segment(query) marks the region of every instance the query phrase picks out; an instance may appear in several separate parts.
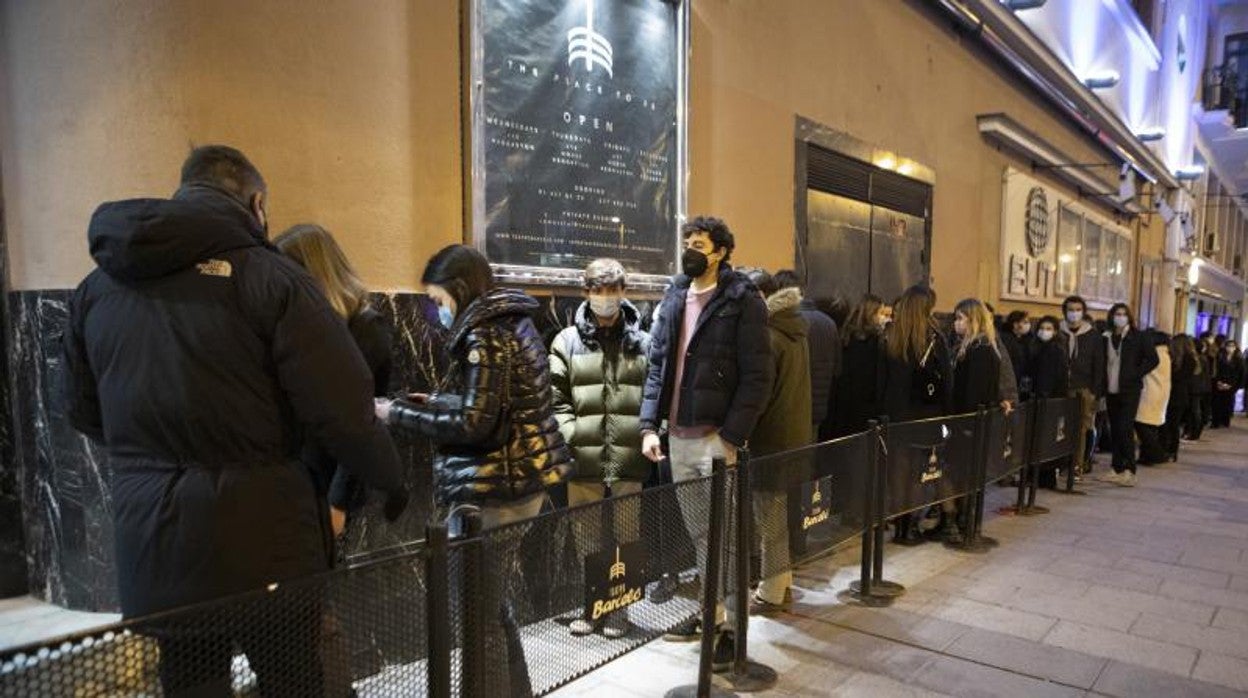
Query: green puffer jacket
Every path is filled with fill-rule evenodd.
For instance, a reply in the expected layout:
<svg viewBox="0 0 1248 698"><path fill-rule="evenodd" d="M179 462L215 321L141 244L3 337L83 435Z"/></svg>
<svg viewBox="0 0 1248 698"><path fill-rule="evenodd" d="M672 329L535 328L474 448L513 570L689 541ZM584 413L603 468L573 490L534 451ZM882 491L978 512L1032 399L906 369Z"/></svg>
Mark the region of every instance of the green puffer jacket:
<svg viewBox="0 0 1248 698"><path fill-rule="evenodd" d="M621 304L621 319L611 328L600 328L586 301L578 308L574 325L563 329L552 342L550 365L556 417L565 440L573 452L575 462L574 479L602 481L609 475L621 480L643 481L648 480L653 466L642 454L638 415L641 407L643 385L646 377L649 337L640 327L638 309L626 300Z"/></svg>

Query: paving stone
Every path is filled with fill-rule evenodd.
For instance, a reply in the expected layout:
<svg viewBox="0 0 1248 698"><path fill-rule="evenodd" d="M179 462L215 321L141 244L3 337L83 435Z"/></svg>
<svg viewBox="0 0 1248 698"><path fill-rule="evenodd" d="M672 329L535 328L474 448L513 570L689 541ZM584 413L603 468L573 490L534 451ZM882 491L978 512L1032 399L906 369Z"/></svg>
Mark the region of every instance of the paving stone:
<svg viewBox="0 0 1248 698"><path fill-rule="evenodd" d="M1125 632L1139 616L1139 611L1130 608L1100 603L1079 597L1070 596L1060 593L1022 595L1010 604L1012 607L1047 616Z"/></svg>
<svg viewBox="0 0 1248 698"><path fill-rule="evenodd" d="M1208 625L1217 609L1213 606L1187 601L1177 600L1153 594L1099 586L1091 588L1083 598L1099 605L1115 606L1140 612L1203 625Z"/></svg>
<svg viewBox="0 0 1248 698"><path fill-rule="evenodd" d="M1183 676L1188 675L1196 659L1197 651L1193 649L1139 637L1112 630L1084 625L1068 621L1061 621L1043 641L1048 644L1095 656L1099 656L1158 669Z"/></svg>
<svg viewBox="0 0 1248 698"><path fill-rule="evenodd" d="M1248 593L1226 589L1215 589L1208 587L1172 581L1164 581L1159 591L1159 595L1168 596L1178 599L1192 600L1202 603L1248 611Z"/></svg>
<svg viewBox="0 0 1248 698"><path fill-rule="evenodd" d="M1107 575L1103 566L1092 565L1062 560L1057 560L1044 569L1048 574L1086 582L1093 582L1112 587L1137 591L1151 592L1159 589L1162 581L1160 577L1124 570Z"/></svg>
<svg viewBox="0 0 1248 698"><path fill-rule="evenodd" d="M1248 692L1248 661L1210 652L1202 653L1193 673L1193 678L1224 686L1235 690Z"/></svg>
<svg viewBox="0 0 1248 698"><path fill-rule="evenodd" d="M1211 624L1215 627L1248 631L1248 612L1233 609L1223 608L1219 608Z"/></svg>
<svg viewBox="0 0 1248 698"><path fill-rule="evenodd" d="M1224 572L1219 572L1129 557L1118 560L1115 567L1134 572L1158 577L1164 580L1195 584L1218 589L1226 588L1230 575Z"/></svg>
<svg viewBox="0 0 1248 698"><path fill-rule="evenodd" d="M944 650L961 636L970 630L968 626L896 608L868 608L842 607L837 614L823 616L825 620L859 631L936 651Z"/></svg>
<svg viewBox="0 0 1248 698"><path fill-rule="evenodd" d="M1248 630L1222 628L1196 624L1145 614L1136 623L1131 629L1131 634L1178 644L1208 652L1215 652L1248 660Z"/></svg>
<svg viewBox="0 0 1248 698"><path fill-rule="evenodd" d="M1112 696L1120 698L1242 698L1242 694L1224 687L1120 661L1110 660L1093 687L1095 694Z"/></svg>
<svg viewBox="0 0 1248 698"><path fill-rule="evenodd" d="M963 624L982 629L1000 632L1032 640L1038 640L1045 636L1057 622L1054 618L965 599L950 599L944 602L938 602L926 608L926 613L945 620Z"/></svg>
<svg viewBox="0 0 1248 698"><path fill-rule="evenodd" d="M960 636L948 649L947 653L987 665L1086 689L1091 688L1106 663L1105 659L989 631L973 629Z"/></svg>
<svg viewBox="0 0 1248 698"><path fill-rule="evenodd" d="M1216 550L1203 549L1193 550L1189 549L1184 551L1179 560L1179 564L1186 566L1235 574L1248 574L1248 563L1240 562L1238 550L1232 551L1234 555L1227 556L1228 550Z"/></svg>
<svg viewBox="0 0 1248 698"><path fill-rule="evenodd" d="M864 672L856 674L844 683L837 687L834 695L845 698L940 698L948 694L927 690L902 683L884 676Z"/></svg>
<svg viewBox="0 0 1248 698"><path fill-rule="evenodd" d="M956 658L944 656L934 658L915 675L914 683L933 690L961 697L972 697L1023 696L1045 698L1066 698L1083 696L1083 690Z"/></svg>

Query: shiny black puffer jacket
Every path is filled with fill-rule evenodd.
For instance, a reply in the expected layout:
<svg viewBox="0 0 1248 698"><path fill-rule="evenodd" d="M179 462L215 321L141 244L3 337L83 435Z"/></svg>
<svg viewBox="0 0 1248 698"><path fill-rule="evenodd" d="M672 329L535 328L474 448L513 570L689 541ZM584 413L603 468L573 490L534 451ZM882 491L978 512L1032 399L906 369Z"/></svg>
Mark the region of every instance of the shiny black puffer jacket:
<svg viewBox="0 0 1248 698"><path fill-rule="evenodd" d="M547 351L530 316L540 307L536 300L517 290L495 288L473 302L457 316L447 345L452 361L447 384L424 404L396 401L391 412L391 423L426 436L438 444L435 477L439 503L499 504L530 495L563 481L571 470L571 457L554 417Z"/></svg>

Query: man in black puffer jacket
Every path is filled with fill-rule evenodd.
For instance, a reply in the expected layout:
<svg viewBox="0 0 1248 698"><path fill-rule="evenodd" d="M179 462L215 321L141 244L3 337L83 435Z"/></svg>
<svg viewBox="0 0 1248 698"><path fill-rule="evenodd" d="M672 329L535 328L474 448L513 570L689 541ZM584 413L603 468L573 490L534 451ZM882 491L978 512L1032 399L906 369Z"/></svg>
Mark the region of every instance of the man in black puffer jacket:
<svg viewBox="0 0 1248 698"><path fill-rule="evenodd" d="M121 609L127 619L328 570L332 551L328 508L298 456L306 439L315 439L341 464L370 485L388 491L387 517L396 518L406 503L395 446L372 412L373 379L347 329L305 270L266 243L265 182L248 160L232 147L210 146L194 150L183 167L181 187L172 199L141 199L103 204L92 217L89 232L90 251L99 267L76 289L64 338L67 412L74 427L105 446L110 460ZM165 694L228 689L234 645L246 652L264 695L319 695L323 689L318 651L321 609L313 594L280 593L268 599L264 621L219 609L200 622L167 620L152 632L161 642L161 676Z"/></svg>
<svg viewBox="0 0 1248 698"><path fill-rule="evenodd" d="M727 263L736 243L726 224L717 218L699 217L682 226L685 248L682 258L682 271L663 299L653 332L640 419L644 453L655 463L663 457L658 432L665 421L668 430L673 480L692 479L710 474L713 459L720 458L735 464L737 448L745 448L770 397L774 369L771 358L766 306L756 287ZM682 496L681 504L701 561L705 554L705 502L693 502ZM721 671L731 666L734 639L725 631L717 641L714 666ZM697 638L697 627L690 622L667 637L675 642ZM722 606L715 615L721 623L725 616Z"/></svg>

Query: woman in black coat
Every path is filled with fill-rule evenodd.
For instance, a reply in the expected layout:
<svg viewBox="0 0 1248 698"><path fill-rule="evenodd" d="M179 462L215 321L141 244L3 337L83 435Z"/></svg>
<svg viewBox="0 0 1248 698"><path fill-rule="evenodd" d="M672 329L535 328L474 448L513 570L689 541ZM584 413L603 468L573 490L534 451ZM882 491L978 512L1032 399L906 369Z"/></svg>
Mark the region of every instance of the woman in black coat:
<svg viewBox="0 0 1248 698"><path fill-rule="evenodd" d="M878 297L867 294L851 312L841 332L842 349L842 373L836 384L836 396L834 402L834 438L865 431L869 420L881 415L877 393L877 374L880 364L881 334L891 319L891 309L887 308Z"/></svg>
<svg viewBox="0 0 1248 698"><path fill-rule="evenodd" d="M1171 374L1171 390L1166 412L1166 420L1162 430L1162 447L1170 461L1177 461L1181 433L1191 405L1193 388L1199 371L1203 368L1201 358L1197 355L1194 343L1191 337L1185 334L1179 334L1172 338L1170 348L1172 365Z"/></svg>
<svg viewBox="0 0 1248 698"><path fill-rule="evenodd" d="M1068 392L1069 374L1069 356L1058 338L1059 322L1056 318L1046 316L1039 321L1036 332L1036 342L1032 345L1027 364L1027 371L1034 398L1041 399L1066 397Z"/></svg>
<svg viewBox="0 0 1248 698"><path fill-rule="evenodd" d="M948 346L945 337L935 328L932 317L936 297L934 291L925 286L915 286L906 290L894 305L894 321L884 334L877 379L878 409L893 422L925 419L950 414L952 406L952 377ZM905 545L916 545L924 542L915 515L903 515L896 518L895 541Z"/></svg>
<svg viewBox="0 0 1248 698"><path fill-rule="evenodd" d="M571 469L570 453L560 433L554 413L548 354L531 317L541 305L523 292L495 287L488 261L472 247L454 244L437 253L429 262L421 279L429 295L439 306L439 316L450 332L446 348L453 364L439 390L430 395L415 395L395 401L378 400L377 415L398 427L432 439L439 447L435 465L435 484L439 505L471 504L479 508L485 529L538 515L545 501L547 488L565 480Z"/></svg>
<svg viewBox="0 0 1248 698"><path fill-rule="evenodd" d="M953 373L953 389L952 404L955 413L966 413L975 411L981 406L991 406L1000 403L999 375L1001 358L998 352L990 315L982 303L975 299L965 299L956 306L954 327L958 342Z"/></svg>
<svg viewBox="0 0 1248 698"><path fill-rule="evenodd" d="M1235 340L1228 339L1218 353L1213 380L1211 428L1225 428L1230 426L1236 392L1244 385L1244 362Z"/></svg>
<svg viewBox="0 0 1248 698"><path fill-rule="evenodd" d="M1028 362L1035 343L1031 319L1026 311L1017 310L1008 314L998 333L999 345L1008 354L1018 391L1019 400L1025 401L1032 397L1033 389L1028 368Z"/></svg>
<svg viewBox="0 0 1248 698"><path fill-rule="evenodd" d="M384 396L388 388L392 364L393 329L383 316L368 305L367 290L331 234L321 226L313 224L296 224L273 240L276 247L310 273L337 314L344 319L353 338L373 376L374 397ZM337 538L345 527L347 513L356 511L364 504L365 489L343 469L338 468L335 460L319 444L309 443L304 449L302 460L307 464L320 491L326 495L330 506L332 534Z"/></svg>
<svg viewBox="0 0 1248 698"><path fill-rule="evenodd" d="M1102 476L1102 481L1123 486L1134 486L1137 460L1134 427L1145 376L1157 366L1159 361L1151 336L1136 329L1131 309L1124 302L1112 305L1108 314L1110 328L1105 337L1106 347L1107 405L1109 416L1113 453L1112 464L1113 472Z"/></svg>

